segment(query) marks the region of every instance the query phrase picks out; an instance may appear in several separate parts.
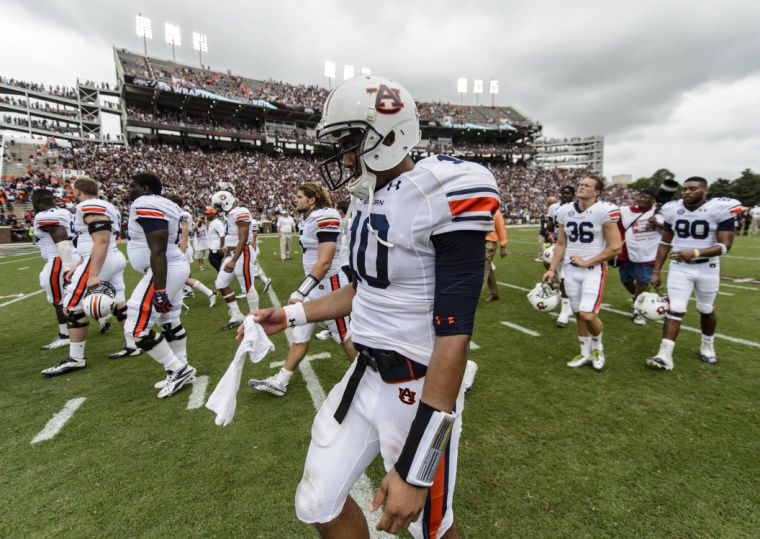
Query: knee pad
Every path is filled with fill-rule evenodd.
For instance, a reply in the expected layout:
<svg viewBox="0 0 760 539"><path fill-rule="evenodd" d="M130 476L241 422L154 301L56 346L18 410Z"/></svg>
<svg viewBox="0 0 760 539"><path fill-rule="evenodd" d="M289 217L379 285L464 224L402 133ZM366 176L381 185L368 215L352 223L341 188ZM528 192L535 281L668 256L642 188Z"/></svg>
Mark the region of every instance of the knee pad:
<svg viewBox="0 0 760 539"><path fill-rule="evenodd" d="M163 330L161 335L169 343L187 338L187 335L185 328L179 322L170 322L162 325Z"/></svg>
<svg viewBox="0 0 760 539"><path fill-rule="evenodd" d="M157 334L154 330L150 330L148 334L142 337L138 337L135 339L137 347L146 352L150 351L154 348L164 340L164 336Z"/></svg>
<svg viewBox="0 0 760 539"><path fill-rule="evenodd" d="M714 306L711 304L697 303L696 306L697 309L701 314L708 315L714 312Z"/></svg>
<svg viewBox="0 0 760 539"><path fill-rule="evenodd" d="M67 326L69 329L86 327L89 325L89 321L83 311L77 311L75 312L71 312L67 314Z"/></svg>
<svg viewBox="0 0 760 539"><path fill-rule="evenodd" d="M114 315L120 323L126 320L127 316L127 307L125 304L124 306L120 308L114 307L113 312Z"/></svg>
<svg viewBox="0 0 760 539"><path fill-rule="evenodd" d="M329 522L338 516L342 510L342 504L337 510L337 514L333 515L329 513L329 508L324 507L324 501L310 482L303 477L297 488L295 499L295 508L297 518L304 523L309 524L317 524Z"/></svg>

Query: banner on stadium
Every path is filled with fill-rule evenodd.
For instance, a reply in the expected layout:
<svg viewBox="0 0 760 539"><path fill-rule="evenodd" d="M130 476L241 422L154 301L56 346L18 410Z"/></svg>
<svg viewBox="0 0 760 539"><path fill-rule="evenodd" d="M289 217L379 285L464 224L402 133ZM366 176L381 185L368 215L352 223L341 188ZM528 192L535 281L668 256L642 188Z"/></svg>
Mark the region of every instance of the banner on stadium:
<svg viewBox="0 0 760 539"><path fill-rule="evenodd" d="M69 169L64 169L60 172L60 176L67 179L74 179L87 176L86 172L81 170Z"/></svg>

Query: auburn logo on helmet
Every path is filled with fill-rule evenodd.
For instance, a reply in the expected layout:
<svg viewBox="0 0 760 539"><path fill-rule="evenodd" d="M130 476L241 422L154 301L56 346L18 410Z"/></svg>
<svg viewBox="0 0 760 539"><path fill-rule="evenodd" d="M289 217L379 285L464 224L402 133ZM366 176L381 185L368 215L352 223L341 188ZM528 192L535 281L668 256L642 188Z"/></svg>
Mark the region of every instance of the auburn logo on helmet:
<svg viewBox="0 0 760 539"><path fill-rule="evenodd" d="M375 104L375 108L379 113L386 114L395 114L404 108L404 105L400 98L400 90L396 88L389 88L386 84L382 84L375 88L367 88L366 91L370 94L375 94L376 101Z"/></svg>

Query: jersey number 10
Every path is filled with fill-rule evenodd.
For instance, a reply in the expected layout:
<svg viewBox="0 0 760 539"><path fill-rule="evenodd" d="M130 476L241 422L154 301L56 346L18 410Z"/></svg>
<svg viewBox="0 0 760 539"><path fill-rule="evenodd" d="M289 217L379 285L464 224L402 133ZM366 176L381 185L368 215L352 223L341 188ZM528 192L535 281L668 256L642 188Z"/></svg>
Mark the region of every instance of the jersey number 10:
<svg viewBox="0 0 760 539"><path fill-rule="evenodd" d="M388 247L372 237L370 242L370 235L368 221L371 221L372 228L376 231L381 239L387 241L388 236L389 224L385 215L377 214L370 214L369 219L363 217L362 213L358 211L352 223L349 262L350 266L357 279L365 281L371 287L384 289L389 286L390 282L388 278ZM369 275L366 266L367 254L372 255L374 250L375 276ZM359 246L354 261L354 248L357 236L360 236Z"/></svg>

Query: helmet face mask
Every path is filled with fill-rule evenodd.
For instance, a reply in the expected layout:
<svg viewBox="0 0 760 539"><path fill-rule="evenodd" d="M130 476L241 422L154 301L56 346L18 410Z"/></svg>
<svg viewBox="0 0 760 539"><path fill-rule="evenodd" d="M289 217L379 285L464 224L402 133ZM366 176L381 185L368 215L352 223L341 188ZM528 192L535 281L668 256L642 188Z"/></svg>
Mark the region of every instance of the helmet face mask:
<svg viewBox="0 0 760 539"><path fill-rule="evenodd" d="M559 291L552 289L552 287L544 283L539 283L526 295L531 304L536 310L543 311L552 311L560 304L560 295Z"/></svg>
<svg viewBox="0 0 760 539"><path fill-rule="evenodd" d="M374 76L359 76L345 81L336 87L327 98L317 130L317 141L333 145L334 154L319 165L321 174L331 191L347 184L352 195L365 199L370 191L374 189L375 173L390 170L403 160L420 139L419 121L415 103L410 93L400 85L385 78ZM350 175L344 170L343 159L349 152L353 155L355 167ZM356 137L347 143L346 138L351 136Z"/></svg>

